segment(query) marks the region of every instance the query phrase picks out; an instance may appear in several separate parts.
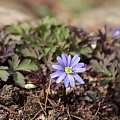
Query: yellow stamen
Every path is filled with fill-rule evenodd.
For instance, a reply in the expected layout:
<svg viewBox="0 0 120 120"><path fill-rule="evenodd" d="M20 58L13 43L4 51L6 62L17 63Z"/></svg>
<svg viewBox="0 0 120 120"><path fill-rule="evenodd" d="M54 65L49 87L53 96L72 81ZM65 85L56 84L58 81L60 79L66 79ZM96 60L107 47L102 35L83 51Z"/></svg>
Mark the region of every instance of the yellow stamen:
<svg viewBox="0 0 120 120"><path fill-rule="evenodd" d="M65 72L68 74L72 73L72 67L65 67Z"/></svg>

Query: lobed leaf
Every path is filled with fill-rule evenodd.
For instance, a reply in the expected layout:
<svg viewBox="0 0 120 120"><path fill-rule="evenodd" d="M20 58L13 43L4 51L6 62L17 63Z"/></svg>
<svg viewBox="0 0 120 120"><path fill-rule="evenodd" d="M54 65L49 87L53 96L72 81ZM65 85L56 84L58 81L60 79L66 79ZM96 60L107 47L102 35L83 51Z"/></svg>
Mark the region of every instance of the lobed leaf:
<svg viewBox="0 0 120 120"><path fill-rule="evenodd" d="M81 47L80 50L80 54L87 56L92 53L92 49L91 48L86 46L87 47Z"/></svg>
<svg viewBox="0 0 120 120"><path fill-rule="evenodd" d="M38 58L38 57L34 49L30 48L32 49L26 48L22 49L21 51L25 57L27 57Z"/></svg>
<svg viewBox="0 0 120 120"><path fill-rule="evenodd" d="M0 78L1 80L6 82L8 79L9 75L8 71L4 70L1 69L0 72Z"/></svg>
<svg viewBox="0 0 120 120"><path fill-rule="evenodd" d="M18 66L20 62L19 57L17 54L15 54L12 59L11 66L12 64L13 69L16 69Z"/></svg>
<svg viewBox="0 0 120 120"><path fill-rule="evenodd" d="M21 70L30 72L33 71L38 70L38 66L34 63L32 63L30 59L24 59L18 66L16 69L17 70Z"/></svg>
<svg viewBox="0 0 120 120"><path fill-rule="evenodd" d="M24 88L25 86L25 79L23 75L19 72L14 72L13 75L13 79L15 83L19 86Z"/></svg>
<svg viewBox="0 0 120 120"><path fill-rule="evenodd" d="M6 30L13 34L18 35L22 34L23 33L25 32L23 30L20 26L16 25L8 25L7 27L6 25Z"/></svg>

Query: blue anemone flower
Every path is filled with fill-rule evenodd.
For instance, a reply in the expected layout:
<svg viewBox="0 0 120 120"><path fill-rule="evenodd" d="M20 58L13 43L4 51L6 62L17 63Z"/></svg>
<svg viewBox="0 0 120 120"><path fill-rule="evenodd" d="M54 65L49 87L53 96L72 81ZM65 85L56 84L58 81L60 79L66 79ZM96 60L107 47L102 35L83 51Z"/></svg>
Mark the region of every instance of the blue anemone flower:
<svg viewBox="0 0 120 120"><path fill-rule="evenodd" d="M56 81L56 83L60 83L63 79L64 81L65 88L66 86L67 88L70 82L71 87L74 88L75 88L75 80L77 80L80 84L84 84L85 83L82 78L77 74L80 73L87 71L86 70L85 66L84 68L84 63L79 63L80 59L79 55L74 55L74 56L72 59L71 56L72 55L62 54L60 58L58 55L57 59L58 65L54 65L53 63L52 68L56 71L50 74L51 78L55 78L58 77Z"/></svg>
<svg viewBox="0 0 120 120"><path fill-rule="evenodd" d="M120 26L116 26L118 27L114 27L112 33L112 39L120 39Z"/></svg>

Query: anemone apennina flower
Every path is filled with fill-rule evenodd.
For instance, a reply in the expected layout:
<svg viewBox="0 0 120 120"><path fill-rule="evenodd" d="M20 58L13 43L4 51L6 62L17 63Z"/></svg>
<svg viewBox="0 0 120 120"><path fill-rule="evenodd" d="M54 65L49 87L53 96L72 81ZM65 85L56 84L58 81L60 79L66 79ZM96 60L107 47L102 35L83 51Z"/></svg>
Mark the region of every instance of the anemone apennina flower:
<svg viewBox="0 0 120 120"><path fill-rule="evenodd" d="M70 82L71 87L74 88L75 88L75 80L77 80L80 84L84 84L85 82L83 80L78 74L79 73L85 72L86 70L84 66L84 63L79 63L80 59L79 55L74 55L72 59L71 56L72 55L62 54L60 58L58 55L57 59L58 65L52 64L52 68L56 71L50 74L51 78L55 78L58 77L56 81L56 83L60 83L63 79L64 81L65 88L66 86L67 88Z"/></svg>
<svg viewBox="0 0 120 120"><path fill-rule="evenodd" d="M120 26L117 26L113 28L112 34L112 38L115 39L120 39Z"/></svg>

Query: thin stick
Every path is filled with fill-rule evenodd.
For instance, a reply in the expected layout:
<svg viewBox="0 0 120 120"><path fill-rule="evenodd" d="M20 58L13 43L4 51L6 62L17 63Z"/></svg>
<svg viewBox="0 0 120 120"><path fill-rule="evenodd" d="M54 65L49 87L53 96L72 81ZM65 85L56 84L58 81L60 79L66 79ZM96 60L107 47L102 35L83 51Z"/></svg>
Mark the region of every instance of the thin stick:
<svg viewBox="0 0 120 120"><path fill-rule="evenodd" d="M48 95L50 90L51 82L51 77L50 79L49 86L48 87L46 96L45 105L45 112L46 110L46 106L48 99Z"/></svg>
<svg viewBox="0 0 120 120"><path fill-rule="evenodd" d="M69 120L73 120L72 119L69 112L69 108L67 108L66 111L68 115L69 119Z"/></svg>
<svg viewBox="0 0 120 120"><path fill-rule="evenodd" d="M15 114L16 114L18 113L14 111L5 106L0 104L0 107L9 112Z"/></svg>
<svg viewBox="0 0 120 120"><path fill-rule="evenodd" d="M40 112L39 110L31 120L36 120L34 119L38 116L36 115L40 115L38 114L43 110L40 110Z"/></svg>
<svg viewBox="0 0 120 120"><path fill-rule="evenodd" d="M79 120L85 120L77 116L73 115L70 115L73 117Z"/></svg>
<svg viewBox="0 0 120 120"><path fill-rule="evenodd" d="M99 106L96 112L95 111L95 115L94 115L92 120L94 120L96 117L100 109L101 103L100 101L98 105L99 105Z"/></svg>
<svg viewBox="0 0 120 120"><path fill-rule="evenodd" d="M40 106L45 115L47 115L47 114L44 109L40 100L38 97L39 96L36 96L38 100Z"/></svg>

